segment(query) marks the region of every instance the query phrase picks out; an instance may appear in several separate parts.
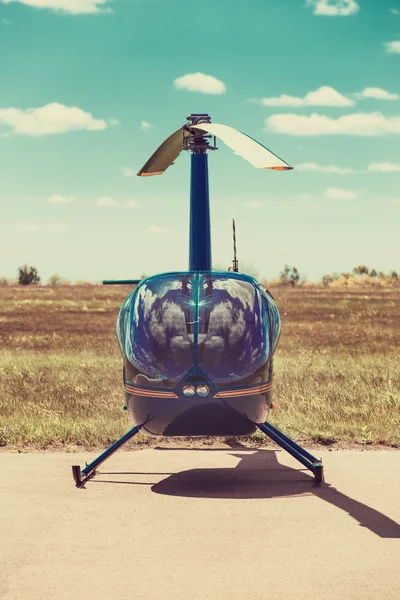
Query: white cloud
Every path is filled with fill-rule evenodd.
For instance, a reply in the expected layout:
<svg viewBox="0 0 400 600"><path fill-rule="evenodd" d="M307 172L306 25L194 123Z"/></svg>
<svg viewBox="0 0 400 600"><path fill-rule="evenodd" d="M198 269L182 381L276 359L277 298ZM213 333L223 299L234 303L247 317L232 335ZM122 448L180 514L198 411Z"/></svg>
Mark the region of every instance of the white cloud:
<svg viewBox="0 0 400 600"><path fill-rule="evenodd" d="M278 97L261 98L258 102L265 106L293 106L297 107L308 106L328 106L345 107L354 105L354 101L344 96L333 88L328 86L322 86L316 90L309 92L303 97L290 96L284 94Z"/></svg>
<svg viewBox="0 0 400 600"><path fill-rule="evenodd" d="M13 2L18 2L34 8L42 8L74 14L84 14L104 12L112 12L110 8L104 6L110 2L110 0L0 0L3 4L9 4Z"/></svg>
<svg viewBox="0 0 400 600"><path fill-rule="evenodd" d="M151 225L147 230L148 233L161 234L167 233L168 231L168 229L162 226L155 225Z"/></svg>
<svg viewBox="0 0 400 600"><path fill-rule="evenodd" d="M0 124L10 127L15 134L34 136L40 136L79 130L103 130L107 128L106 122L101 119L95 119L92 114L84 111L77 107L68 107L58 103L52 103L45 106L34 109L26 109L10 108L0 109Z"/></svg>
<svg viewBox="0 0 400 600"><path fill-rule="evenodd" d="M183 89L194 92L199 92L207 94L224 94L226 91L226 87L224 83L212 76L198 72L193 74L188 74L178 78L174 82L176 89Z"/></svg>
<svg viewBox="0 0 400 600"><path fill-rule="evenodd" d="M54 222L46 225L45 225L44 229L48 231L56 231L54 232L60 231L64 231L68 229L64 224L58 222Z"/></svg>
<svg viewBox="0 0 400 600"><path fill-rule="evenodd" d="M357 172L352 169L345 167L339 167L334 165L330 165L322 166L311 162L307 162L309 163L304 163L300 164L295 167L297 171L302 171L322 173L336 174L340 175L349 174L353 174Z"/></svg>
<svg viewBox="0 0 400 600"><path fill-rule="evenodd" d="M33 231L37 231L39 228L38 224L20 222L22 223L18 223L14 228L14 232L15 231L19 233L24 233Z"/></svg>
<svg viewBox="0 0 400 600"><path fill-rule="evenodd" d="M386 50L387 53L391 53L400 54L400 40L396 40L398 41L394 41L386 42L384 43Z"/></svg>
<svg viewBox="0 0 400 600"><path fill-rule="evenodd" d="M118 204L115 199L109 196L101 196L103 197L99 197L96 201L96 204L100 207L114 207L118 205Z"/></svg>
<svg viewBox="0 0 400 600"><path fill-rule="evenodd" d="M258 208L262 206L262 203L258 201L249 201L242 203L243 204L241 205L247 208L252 208L250 209Z"/></svg>
<svg viewBox="0 0 400 600"><path fill-rule="evenodd" d="M45 224L39 225L41 224L25 222L20 222L14 226L13 230L19 233L26 233L36 231L46 231L55 232L64 231L68 229L65 225L59 222L52 222Z"/></svg>
<svg viewBox="0 0 400 600"><path fill-rule="evenodd" d="M329 198L331 199L338 200L345 200L354 199L357 195L356 191L340 188L336 188L330 187L325 190L324 195Z"/></svg>
<svg viewBox="0 0 400 600"><path fill-rule="evenodd" d="M136 175L136 171L126 166L122 168L122 170L123 176L128 177L132 177Z"/></svg>
<svg viewBox="0 0 400 600"><path fill-rule="evenodd" d="M391 12L396 15L400 15L400 10L398 10L394 8L393 9L392 7Z"/></svg>
<svg viewBox="0 0 400 600"><path fill-rule="evenodd" d="M367 87L362 92L354 94L357 98L365 98L385 100L396 100L400 99L400 95L391 93L386 90L380 88L374 87Z"/></svg>
<svg viewBox="0 0 400 600"><path fill-rule="evenodd" d="M138 205L138 201L134 199L130 199L124 203L124 207L125 206L129 208L136 208Z"/></svg>
<svg viewBox="0 0 400 600"><path fill-rule="evenodd" d="M135 198L131 198L126 200L117 201L114 197L108 196L101 196L94 199L86 198L87 201L94 202L96 206L107 208L120 206L119 207L135 208L140 204ZM76 196L53 195L47 200L51 204L61 204L68 203L72 202L76 200Z"/></svg>
<svg viewBox="0 0 400 600"><path fill-rule="evenodd" d="M140 130L143 131L149 130L149 129L153 128L153 125L146 121L142 121L140 126Z"/></svg>
<svg viewBox="0 0 400 600"><path fill-rule="evenodd" d="M374 172L391 173L396 172L400 172L400 164L396 164L387 162L383 162L381 163L371 163L368 167L368 171Z"/></svg>
<svg viewBox="0 0 400 600"><path fill-rule="evenodd" d="M51 204L59 204L68 203L73 201L77 198L74 195L70 196L66 196L57 194L48 198L48 202Z"/></svg>
<svg viewBox="0 0 400 600"><path fill-rule="evenodd" d="M393 134L400 135L400 116L386 117L378 112L373 113L355 113L334 118L314 113L309 116L303 116L292 113L274 114L265 121L268 130L295 136L339 135L377 136L388 134Z"/></svg>
<svg viewBox="0 0 400 600"><path fill-rule="evenodd" d="M11 21L10 20L6 18L2 18L1 21L3 24L7 25L11 25Z"/></svg>
<svg viewBox="0 0 400 600"><path fill-rule="evenodd" d="M307 0L307 6L313 6L314 8L313 12L315 15L330 16L348 16L357 12L360 8L359 4L354 0Z"/></svg>

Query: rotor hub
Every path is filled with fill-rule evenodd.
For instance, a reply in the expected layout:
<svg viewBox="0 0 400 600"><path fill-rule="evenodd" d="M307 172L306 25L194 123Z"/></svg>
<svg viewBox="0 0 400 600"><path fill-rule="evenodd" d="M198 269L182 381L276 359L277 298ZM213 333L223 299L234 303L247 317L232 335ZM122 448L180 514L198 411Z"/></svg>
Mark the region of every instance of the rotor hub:
<svg viewBox="0 0 400 600"><path fill-rule="evenodd" d="M199 126L203 123L211 124L211 118L208 114L198 113L194 113L187 117L188 122L183 127L183 135L182 148L196 154L205 153L209 150L215 150L217 149L215 136L209 134L205 131L193 128L194 125Z"/></svg>

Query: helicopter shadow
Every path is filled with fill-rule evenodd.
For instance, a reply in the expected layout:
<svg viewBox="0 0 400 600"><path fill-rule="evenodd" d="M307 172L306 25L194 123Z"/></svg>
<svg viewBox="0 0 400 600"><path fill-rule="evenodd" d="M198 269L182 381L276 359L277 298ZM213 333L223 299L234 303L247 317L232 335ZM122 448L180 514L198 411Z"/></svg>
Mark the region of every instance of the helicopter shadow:
<svg viewBox="0 0 400 600"><path fill-rule="evenodd" d="M276 451L265 449L252 450L238 447L239 453L230 455L240 459L236 468L219 468L193 469L173 474L152 486L151 490L155 493L176 496L197 498L244 499L291 497L314 495L346 512L361 525L382 538L400 538L400 525L382 513L344 494L328 483L317 486L307 470L294 469L281 464L277 460ZM205 451L219 451L212 448Z"/></svg>
<svg viewBox="0 0 400 600"><path fill-rule="evenodd" d="M185 470L177 473L163 472L103 472L98 476L115 475L169 475L153 485L149 482L108 480L96 478L87 483L150 486L153 493L171 496L195 498L238 499L262 499L307 496L314 495L346 512L362 526L382 538L400 538L400 525L379 511L344 494L325 481L322 485L316 485L308 470L288 467L278 462L276 451L268 449L252 449L237 444L231 448L237 452L230 455L240 459L235 468L207 468ZM201 452L227 452L227 449L203 448ZM171 448L155 447L156 451L167 451L179 448ZM200 451L196 448L190 449L185 448L185 452Z"/></svg>

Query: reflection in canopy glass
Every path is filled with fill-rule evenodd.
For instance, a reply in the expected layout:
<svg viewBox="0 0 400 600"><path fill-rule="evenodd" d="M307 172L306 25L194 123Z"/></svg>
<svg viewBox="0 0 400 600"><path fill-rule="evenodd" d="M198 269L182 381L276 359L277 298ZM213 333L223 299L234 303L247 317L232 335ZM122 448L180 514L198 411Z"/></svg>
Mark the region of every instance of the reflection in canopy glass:
<svg viewBox="0 0 400 600"><path fill-rule="evenodd" d="M193 296L194 292L193 279L192 275L167 274L145 280L133 294L120 336L120 343L126 357L137 372L139 384L173 387L185 374L193 363L194 314L193 310L194 306Z"/></svg>
<svg viewBox="0 0 400 600"><path fill-rule="evenodd" d="M208 273L169 273L144 280L126 300L121 309L118 327L118 334L125 361L127 381L145 386L174 388L193 366L199 369L216 387L226 387L259 383L269 381L271 376L271 354L279 336L279 316L273 302L252 278L240 274L212 272Z"/></svg>
<svg viewBox="0 0 400 600"><path fill-rule="evenodd" d="M265 305L257 286L250 280L235 276L222 274L200 275L198 323L198 363L214 384L220 387L230 385L235 386L241 383L258 383L268 379L269 342L267 333L268 319Z"/></svg>

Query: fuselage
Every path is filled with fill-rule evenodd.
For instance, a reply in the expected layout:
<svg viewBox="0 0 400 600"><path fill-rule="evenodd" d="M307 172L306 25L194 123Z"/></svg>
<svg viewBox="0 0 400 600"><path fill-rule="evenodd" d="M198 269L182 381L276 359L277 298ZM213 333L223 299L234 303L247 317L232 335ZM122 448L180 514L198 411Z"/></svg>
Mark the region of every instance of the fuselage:
<svg viewBox="0 0 400 600"><path fill-rule="evenodd" d="M257 423L265 423L271 402L273 354L280 335L280 318L275 302L252 277L240 273L210 271L169 272L144 279L124 301L118 317L117 331L124 362L124 382L127 408L135 426L148 421L144 428L145 433L158 436L234 436L247 435L255 431Z"/></svg>

